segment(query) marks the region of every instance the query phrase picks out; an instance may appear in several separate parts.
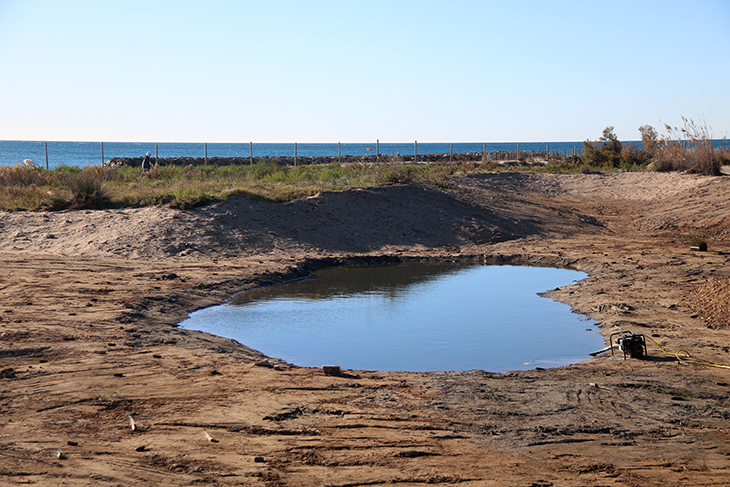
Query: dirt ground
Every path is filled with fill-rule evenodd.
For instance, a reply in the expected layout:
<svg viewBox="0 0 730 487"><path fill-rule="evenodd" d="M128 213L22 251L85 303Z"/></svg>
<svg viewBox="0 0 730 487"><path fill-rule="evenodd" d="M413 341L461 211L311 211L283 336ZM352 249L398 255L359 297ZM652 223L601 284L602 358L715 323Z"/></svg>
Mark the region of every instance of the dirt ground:
<svg viewBox="0 0 730 487"><path fill-rule="evenodd" d="M240 198L187 212L166 208L0 214L0 485L166 485L359 486L363 485L562 486L603 486L730 485L730 369L677 361L676 350L686 350L694 361L730 366L730 177L708 177L673 173L537 174L516 172L459 177L448 190L405 185L324 194L282 205ZM487 371L412 373L345 370L337 376L284 363L231 340L179 329L174 326L193 310L225 301L234 292L305 276L313 268L333 264L434 261L439 260L563 266L587 272L590 278L546 294L597 320L604 337L623 329L647 335L669 353L647 340L649 358L621 360L605 355L563 368L494 373ZM689 250L693 235L706 239L707 252Z"/></svg>

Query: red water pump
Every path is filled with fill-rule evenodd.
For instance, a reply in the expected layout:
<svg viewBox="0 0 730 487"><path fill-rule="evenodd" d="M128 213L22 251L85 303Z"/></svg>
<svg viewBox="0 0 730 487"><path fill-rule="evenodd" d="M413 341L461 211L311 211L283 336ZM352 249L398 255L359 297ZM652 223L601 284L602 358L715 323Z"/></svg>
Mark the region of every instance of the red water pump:
<svg viewBox="0 0 730 487"><path fill-rule="evenodd" d="M644 335L638 334L634 334L629 331L622 331L610 335L611 348L613 357L614 341L614 336L619 335L615 340L616 345L623 353L625 360L627 357L641 359L648 355Z"/></svg>

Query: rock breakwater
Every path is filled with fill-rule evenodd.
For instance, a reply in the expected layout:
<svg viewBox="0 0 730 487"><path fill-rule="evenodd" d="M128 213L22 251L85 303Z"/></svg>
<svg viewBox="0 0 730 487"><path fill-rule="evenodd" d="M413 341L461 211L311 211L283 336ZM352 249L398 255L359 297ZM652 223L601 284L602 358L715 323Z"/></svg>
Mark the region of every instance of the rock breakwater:
<svg viewBox="0 0 730 487"><path fill-rule="evenodd" d="M340 156L318 156L286 157L276 156L254 157L178 157L152 158L152 162L164 166L194 166L209 165L214 166L243 165L260 162L267 162L280 165L304 165L342 163L375 163L379 162L396 163L415 163L432 164L462 162L471 162L480 163L484 162L497 163L508 162L521 163L544 163L548 158L548 154L544 151L502 151L498 152L480 152L444 154L422 154L414 155L388 154L361 156L344 155ZM143 157L129 158L125 157L116 157L105 162L105 166L114 167L141 167ZM559 154L549 153L550 159L563 158Z"/></svg>

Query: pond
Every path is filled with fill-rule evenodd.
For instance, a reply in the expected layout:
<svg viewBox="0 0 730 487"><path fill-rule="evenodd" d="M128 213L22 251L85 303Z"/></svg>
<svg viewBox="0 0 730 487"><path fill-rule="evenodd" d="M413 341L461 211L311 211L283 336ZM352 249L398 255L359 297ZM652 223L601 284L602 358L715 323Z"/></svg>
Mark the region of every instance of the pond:
<svg viewBox="0 0 730 487"><path fill-rule="evenodd" d="M228 303L194 312L179 326L234 339L269 356L279 358L295 365L317 367L327 364L349 369L393 371L435 371L480 369L495 372L561 366L589 359L588 353L606 346L592 319L571 312L571 307L537 295L553 288L570 284L586 277L586 273L565 269L520 266L462 265L441 263L335 267L318 269L307 279L238 293Z"/></svg>

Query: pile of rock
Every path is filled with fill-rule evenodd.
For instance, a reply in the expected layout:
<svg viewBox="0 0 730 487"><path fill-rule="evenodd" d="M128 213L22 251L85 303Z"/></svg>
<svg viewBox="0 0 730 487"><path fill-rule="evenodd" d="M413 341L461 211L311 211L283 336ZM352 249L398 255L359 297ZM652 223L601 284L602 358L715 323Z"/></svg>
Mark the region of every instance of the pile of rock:
<svg viewBox="0 0 730 487"><path fill-rule="evenodd" d="M244 157L207 157L207 165L216 166L239 165L261 162L267 162L280 165L304 165L340 163L374 163L378 162L397 163L414 163L433 164L473 162L479 163L484 162L509 161L522 161L544 159L547 154L543 151L522 151L518 153L514 151L501 151L484 153L480 152L445 154L424 154L414 155L388 154L360 156L344 155L340 157L336 156L303 156L295 158L286 156ZM152 162L164 166L197 166L206 165L206 158L200 157L174 157L156 158L152 157ZM132 158L118 157L107 161L104 166L115 167L141 167L143 158L139 157Z"/></svg>

